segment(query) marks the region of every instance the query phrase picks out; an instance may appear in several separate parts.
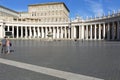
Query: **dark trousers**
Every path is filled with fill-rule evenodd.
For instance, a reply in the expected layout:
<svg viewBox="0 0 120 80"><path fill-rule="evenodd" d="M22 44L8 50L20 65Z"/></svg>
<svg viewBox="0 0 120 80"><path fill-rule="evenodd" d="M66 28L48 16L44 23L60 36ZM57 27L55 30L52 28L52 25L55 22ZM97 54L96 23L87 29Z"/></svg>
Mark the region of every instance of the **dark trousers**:
<svg viewBox="0 0 120 80"><path fill-rule="evenodd" d="M4 45L2 45L1 53L5 53L6 51L6 46Z"/></svg>

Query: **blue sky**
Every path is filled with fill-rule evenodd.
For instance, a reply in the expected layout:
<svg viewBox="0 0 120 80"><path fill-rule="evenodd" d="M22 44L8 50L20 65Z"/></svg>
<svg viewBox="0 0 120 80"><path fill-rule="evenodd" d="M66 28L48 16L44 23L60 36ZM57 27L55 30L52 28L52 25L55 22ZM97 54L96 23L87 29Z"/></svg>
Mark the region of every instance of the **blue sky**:
<svg viewBox="0 0 120 80"><path fill-rule="evenodd" d="M90 16L94 17L95 15L98 16L102 16L103 14L107 15L109 11L111 13L112 13L114 9L116 11L120 10L120 0L0 0L0 5L1 5L14 10L17 11L27 11L28 5L31 4L41 3L50 2L64 2L66 4L70 11L70 17L73 18L77 15L82 16L82 18L86 18L87 16L90 17Z"/></svg>

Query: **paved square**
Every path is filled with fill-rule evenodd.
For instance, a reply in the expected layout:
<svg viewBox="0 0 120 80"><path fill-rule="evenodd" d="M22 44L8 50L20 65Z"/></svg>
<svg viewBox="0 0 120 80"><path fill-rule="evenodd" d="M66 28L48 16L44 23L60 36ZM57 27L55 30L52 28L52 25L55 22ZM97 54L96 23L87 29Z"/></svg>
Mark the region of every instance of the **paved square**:
<svg viewBox="0 0 120 80"><path fill-rule="evenodd" d="M7 59L14 61L25 63L52 69L68 72L72 73L77 74L83 75L87 77L92 77L107 80L120 80L120 42L110 41L112 42L106 41L75 41L49 41L31 40L11 40L13 44L13 48L15 51L15 52L8 55L5 55L1 54L0 57L1 58L6 60ZM55 76L47 75L42 74L31 71L28 70L29 74L27 75L27 74L22 77L22 80L34 80L38 78L40 80L64 80L64 78L59 78ZM12 77L19 72L21 72L18 74L21 74L25 72L27 70L17 68L17 70L15 66L14 69L12 66L12 71L13 70L15 71L11 73L9 71L10 69L11 71L11 66L5 65L0 62L0 76L3 72L5 74L3 75L8 75L9 72L11 77L14 80ZM0 80L7 80L9 79L4 76L2 76ZM18 79L16 80L20 80L21 75L18 75ZM34 74L33 76L28 76L30 74ZM36 75L35 74L40 75L41 76L34 76ZM3 68L3 66L5 66L8 68ZM30 78L28 79L26 78L27 76ZM85 79L80 79L83 80Z"/></svg>

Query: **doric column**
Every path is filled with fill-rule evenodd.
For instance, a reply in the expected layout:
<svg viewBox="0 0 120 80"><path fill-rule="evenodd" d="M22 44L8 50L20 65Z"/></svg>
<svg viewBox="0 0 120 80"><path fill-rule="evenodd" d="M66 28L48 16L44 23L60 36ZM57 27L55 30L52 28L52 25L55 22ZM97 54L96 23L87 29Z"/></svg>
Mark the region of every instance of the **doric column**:
<svg viewBox="0 0 120 80"><path fill-rule="evenodd" d="M27 26L25 26L25 37L26 39L28 35Z"/></svg>
<svg viewBox="0 0 120 80"><path fill-rule="evenodd" d="M8 24L7 29L7 31L10 31L10 26Z"/></svg>
<svg viewBox="0 0 120 80"><path fill-rule="evenodd" d="M105 28L106 29L105 27L105 23L103 23L103 37L105 40L105 32L106 34L105 30L106 32Z"/></svg>
<svg viewBox="0 0 120 80"><path fill-rule="evenodd" d="M68 39L70 39L70 29L68 25ZM79 31L80 31L80 30L79 29Z"/></svg>
<svg viewBox="0 0 120 80"><path fill-rule="evenodd" d="M45 38L48 38L48 28L50 27L45 27L45 36L46 34Z"/></svg>
<svg viewBox="0 0 120 80"><path fill-rule="evenodd" d="M53 27L52 26L50 27L51 35L53 35ZM52 37L53 39L53 36Z"/></svg>
<svg viewBox="0 0 120 80"><path fill-rule="evenodd" d="M29 35L30 33L29 37L31 38L32 37L32 33L31 26L29 28Z"/></svg>
<svg viewBox="0 0 120 80"><path fill-rule="evenodd" d="M74 29L72 25L71 28L71 39L74 39Z"/></svg>
<svg viewBox="0 0 120 80"><path fill-rule="evenodd" d="M63 38L63 27L61 25L61 38Z"/></svg>
<svg viewBox="0 0 120 80"><path fill-rule="evenodd" d="M28 27L29 33L29 38L31 38L31 33L30 35L31 30L30 29L31 27L30 26Z"/></svg>
<svg viewBox="0 0 120 80"><path fill-rule="evenodd" d="M99 40L101 40L101 24L99 24Z"/></svg>
<svg viewBox="0 0 120 80"><path fill-rule="evenodd" d="M44 38L47 38L48 36L48 30L49 26L48 28L47 26L43 28L45 29L44 32Z"/></svg>
<svg viewBox="0 0 120 80"><path fill-rule="evenodd" d="M37 27L35 27L35 39L37 36Z"/></svg>
<svg viewBox="0 0 120 80"><path fill-rule="evenodd" d="M17 39L19 35L19 31L18 33L19 29L18 31L19 27L20 26L16 26L17 30Z"/></svg>
<svg viewBox="0 0 120 80"><path fill-rule="evenodd" d="M73 29L74 27L74 39L76 39L77 38L76 33L76 27L74 25Z"/></svg>
<svg viewBox="0 0 120 80"><path fill-rule="evenodd" d="M61 25L59 28L59 37L61 40Z"/></svg>
<svg viewBox="0 0 120 80"><path fill-rule="evenodd" d="M44 38L44 31L42 26L41 28L42 38Z"/></svg>
<svg viewBox="0 0 120 80"><path fill-rule="evenodd" d="M37 39L37 25L35 28L35 36Z"/></svg>
<svg viewBox="0 0 120 80"><path fill-rule="evenodd" d="M39 25L39 38L41 38L41 27Z"/></svg>
<svg viewBox="0 0 120 80"><path fill-rule="evenodd" d="M56 28L57 27L53 26L53 38L56 39Z"/></svg>
<svg viewBox="0 0 120 80"><path fill-rule="evenodd" d="M37 39L37 25L35 28L35 36Z"/></svg>
<svg viewBox="0 0 120 80"><path fill-rule="evenodd" d="M38 35L38 39L40 35L40 30L38 26L37 28Z"/></svg>
<svg viewBox="0 0 120 80"><path fill-rule="evenodd" d="M2 26L1 24L2 29L2 33L0 34L2 34L2 38L5 37L5 24L4 22Z"/></svg>
<svg viewBox="0 0 120 80"><path fill-rule="evenodd" d="M59 39L59 27L57 27L57 39Z"/></svg>
<svg viewBox="0 0 120 80"><path fill-rule="evenodd" d="M107 30L107 40L110 40L110 23L108 23Z"/></svg>
<svg viewBox="0 0 120 80"><path fill-rule="evenodd" d="M88 25L86 25L86 38L88 41Z"/></svg>
<svg viewBox="0 0 120 80"><path fill-rule="evenodd" d="M120 38L120 30L119 32L120 28L120 24L118 20L117 25L117 40L119 40Z"/></svg>
<svg viewBox="0 0 120 80"><path fill-rule="evenodd" d="M65 40L67 37L67 33L66 26L64 27L65 31Z"/></svg>
<svg viewBox="0 0 120 80"><path fill-rule="evenodd" d="M96 40L97 39L96 30L97 26L96 28L96 23L94 29L95 27L94 31L95 29L94 39Z"/></svg>
<svg viewBox="0 0 120 80"><path fill-rule="evenodd" d="M33 34L34 39L36 37L36 33L35 26L33 28L34 36Z"/></svg>
<svg viewBox="0 0 120 80"><path fill-rule="evenodd" d="M12 26L12 36L14 39L14 26Z"/></svg>
<svg viewBox="0 0 120 80"><path fill-rule="evenodd" d="M60 27L58 27L58 37L60 40Z"/></svg>
<svg viewBox="0 0 120 80"><path fill-rule="evenodd" d="M84 25L82 25L82 39L84 39Z"/></svg>
<svg viewBox="0 0 120 80"><path fill-rule="evenodd" d="M21 26L21 38L23 38L23 26Z"/></svg>
<svg viewBox="0 0 120 80"><path fill-rule="evenodd" d="M80 35L81 30L80 29L80 24L79 26L79 40L81 37L81 33Z"/></svg>
<svg viewBox="0 0 120 80"><path fill-rule="evenodd" d="M53 39L55 39L55 27L53 27Z"/></svg>
<svg viewBox="0 0 120 80"><path fill-rule="evenodd" d="M90 25L90 38L92 41L92 25Z"/></svg>
<svg viewBox="0 0 120 80"><path fill-rule="evenodd" d="M112 22L112 40L116 39L115 38L114 32L115 30L114 31L115 24L116 23Z"/></svg>

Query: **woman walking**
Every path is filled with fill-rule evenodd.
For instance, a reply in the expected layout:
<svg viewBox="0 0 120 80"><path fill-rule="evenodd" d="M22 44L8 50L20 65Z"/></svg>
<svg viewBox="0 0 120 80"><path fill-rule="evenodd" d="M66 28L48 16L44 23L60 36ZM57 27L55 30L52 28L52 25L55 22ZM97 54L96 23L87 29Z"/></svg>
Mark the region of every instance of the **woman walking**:
<svg viewBox="0 0 120 80"><path fill-rule="evenodd" d="M10 47L11 43L9 39L7 39L6 42L6 51L7 53L5 54L9 54L10 52Z"/></svg>

